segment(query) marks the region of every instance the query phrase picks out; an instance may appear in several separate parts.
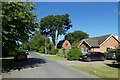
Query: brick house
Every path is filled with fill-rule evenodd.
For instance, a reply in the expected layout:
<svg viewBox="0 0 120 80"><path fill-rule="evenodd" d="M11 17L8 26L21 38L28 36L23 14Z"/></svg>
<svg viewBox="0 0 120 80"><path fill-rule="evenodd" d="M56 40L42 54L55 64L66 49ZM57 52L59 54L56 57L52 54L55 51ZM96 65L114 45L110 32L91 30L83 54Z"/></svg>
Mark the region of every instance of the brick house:
<svg viewBox="0 0 120 80"><path fill-rule="evenodd" d="M119 43L118 39L116 39L116 37L114 35L110 34L108 35L106 35L95 37L90 38L81 40L81 41L78 47L80 48L80 49L83 53L90 52L107 52L109 48L110 49L115 49L116 48L120 45L120 41Z"/></svg>
<svg viewBox="0 0 120 80"><path fill-rule="evenodd" d="M57 47L58 48L71 49L72 45L71 44L68 40L62 40L58 42Z"/></svg>

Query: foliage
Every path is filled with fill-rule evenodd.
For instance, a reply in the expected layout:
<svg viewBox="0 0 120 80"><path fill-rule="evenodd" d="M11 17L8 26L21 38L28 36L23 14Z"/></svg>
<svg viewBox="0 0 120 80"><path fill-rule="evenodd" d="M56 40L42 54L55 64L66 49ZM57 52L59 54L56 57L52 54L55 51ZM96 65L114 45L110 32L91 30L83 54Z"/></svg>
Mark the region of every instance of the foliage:
<svg viewBox="0 0 120 80"><path fill-rule="evenodd" d="M50 39L42 35L41 35L39 31L36 31L34 35L31 37L30 41L30 45L31 49L35 49L37 52L41 52L44 53L45 46L48 47L50 43ZM46 38L46 43L45 41Z"/></svg>
<svg viewBox="0 0 120 80"><path fill-rule="evenodd" d="M55 48L53 43L51 42L50 42L47 47L47 50L50 51Z"/></svg>
<svg viewBox="0 0 120 80"><path fill-rule="evenodd" d="M40 47L45 45L44 42L45 44L44 36L40 35L39 31L36 31L34 35L32 36L30 40L31 48L34 49L39 49Z"/></svg>
<svg viewBox="0 0 120 80"><path fill-rule="evenodd" d="M65 57L66 59L68 52L71 50L69 49L60 49L59 48L58 53L57 55L63 57Z"/></svg>
<svg viewBox="0 0 120 80"><path fill-rule="evenodd" d="M50 15L43 18L41 18L40 25L40 29L42 34L48 36L50 36L52 39L54 45L56 45L56 40L58 40L59 35L60 35L64 34L62 35L66 34L67 30L71 28L72 27L71 22L69 18L69 15L67 14L63 15Z"/></svg>
<svg viewBox="0 0 120 80"><path fill-rule="evenodd" d="M107 53L109 52L104 52L105 55L109 54Z"/></svg>
<svg viewBox="0 0 120 80"><path fill-rule="evenodd" d="M79 31L76 31L69 33L65 35L65 39L70 41L71 44L72 42L72 44L77 46L77 43L81 40L89 37L90 36L86 33L82 31L78 30Z"/></svg>
<svg viewBox="0 0 120 80"><path fill-rule="evenodd" d="M65 56L63 57L67 58L67 55L70 50L71 49L66 49L65 52Z"/></svg>
<svg viewBox="0 0 120 80"><path fill-rule="evenodd" d="M52 50L48 52L48 54L55 55L58 53L58 49L52 49Z"/></svg>
<svg viewBox="0 0 120 80"><path fill-rule="evenodd" d="M36 30L34 29L38 27L37 24L37 18L36 14L32 13L31 11L35 9L34 6L36 6L32 3L16 2L3 2L2 5L2 41L3 53L7 55L9 54L7 53L11 53L17 50L18 49L18 45L20 45L18 41L22 42L22 43L27 41L29 38L30 34L32 34L32 32Z"/></svg>
<svg viewBox="0 0 120 80"><path fill-rule="evenodd" d="M46 48L43 46L41 46L38 50L38 52L43 53L45 53L44 49Z"/></svg>
<svg viewBox="0 0 120 80"><path fill-rule="evenodd" d="M63 49L59 49L58 52L58 54L57 55L61 57L64 57L64 50Z"/></svg>
<svg viewBox="0 0 120 80"><path fill-rule="evenodd" d="M22 49L28 50L32 50L30 49L31 45L30 42L24 42L22 46Z"/></svg>
<svg viewBox="0 0 120 80"><path fill-rule="evenodd" d="M117 55L116 53L116 57L119 64L120 62L120 47L116 49Z"/></svg>
<svg viewBox="0 0 120 80"><path fill-rule="evenodd" d="M78 60L79 58L82 54L82 53L79 49L75 48L73 48L68 52L67 57L67 59L70 60Z"/></svg>

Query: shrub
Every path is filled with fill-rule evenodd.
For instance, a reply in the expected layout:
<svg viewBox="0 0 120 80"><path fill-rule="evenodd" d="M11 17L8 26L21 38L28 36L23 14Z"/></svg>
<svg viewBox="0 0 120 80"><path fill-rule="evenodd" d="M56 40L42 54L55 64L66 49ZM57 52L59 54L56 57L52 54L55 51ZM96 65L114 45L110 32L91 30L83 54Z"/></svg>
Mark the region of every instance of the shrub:
<svg viewBox="0 0 120 80"><path fill-rule="evenodd" d="M59 49L58 52L58 54L57 55L62 57L64 54L64 53L63 49Z"/></svg>
<svg viewBox="0 0 120 80"><path fill-rule="evenodd" d="M74 48L70 50L67 55L67 59L70 60L78 60L79 58L82 54L82 53L79 49L75 48Z"/></svg>
<svg viewBox="0 0 120 80"><path fill-rule="evenodd" d="M65 57L66 58L67 57L67 53L71 50L69 49L59 49L58 52L58 56Z"/></svg>
<svg viewBox="0 0 120 80"><path fill-rule="evenodd" d="M63 52L65 52L65 56L63 57L67 58L67 55L70 50L71 49L67 49Z"/></svg>
<svg viewBox="0 0 120 80"><path fill-rule="evenodd" d="M116 51L117 52L116 57L118 59L115 59L119 62L117 63L120 63L120 48L117 48Z"/></svg>
<svg viewBox="0 0 120 80"><path fill-rule="evenodd" d="M20 48L19 46L18 51L23 51L24 50L21 46Z"/></svg>
<svg viewBox="0 0 120 80"><path fill-rule="evenodd" d="M102 53L106 55L109 53L107 52Z"/></svg>
<svg viewBox="0 0 120 80"><path fill-rule="evenodd" d="M16 53L16 51L10 51L8 48L4 47L2 49L2 57L7 57L14 56Z"/></svg>
<svg viewBox="0 0 120 80"><path fill-rule="evenodd" d="M42 53L44 53L45 48L43 47L45 46L43 46L39 48L39 52Z"/></svg>
<svg viewBox="0 0 120 80"><path fill-rule="evenodd" d="M56 55L58 53L58 49L52 49L52 50L48 52L48 53L52 55Z"/></svg>

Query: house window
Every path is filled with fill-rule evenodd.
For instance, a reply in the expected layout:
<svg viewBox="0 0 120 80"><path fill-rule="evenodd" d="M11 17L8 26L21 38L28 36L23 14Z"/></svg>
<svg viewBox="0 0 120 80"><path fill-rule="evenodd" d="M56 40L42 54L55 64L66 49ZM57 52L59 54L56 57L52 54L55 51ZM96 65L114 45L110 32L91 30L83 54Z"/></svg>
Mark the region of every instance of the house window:
<svg viewBox="0 0 120 80"><path fill-rule="evenodd" d="M88 53L88 48L82 48L82 52L86 53L87 51Z"/></svg>
<svg viewBox="0 0 120 80"><path fill-rule="evenodd" d="M110 49L110 47L107 47L107 51L111 50Z"/></svg>
<svg viewBox="0 0 120 80"><path fill-rule="evenodd" d="M106 51L109 51L113 49L113 47L107 47Z"/></svg>
<svg viewBox="0 0 120 80"><path fill-rule="evenodd" d="M68 44L65 45L68 46Z"/></svg>

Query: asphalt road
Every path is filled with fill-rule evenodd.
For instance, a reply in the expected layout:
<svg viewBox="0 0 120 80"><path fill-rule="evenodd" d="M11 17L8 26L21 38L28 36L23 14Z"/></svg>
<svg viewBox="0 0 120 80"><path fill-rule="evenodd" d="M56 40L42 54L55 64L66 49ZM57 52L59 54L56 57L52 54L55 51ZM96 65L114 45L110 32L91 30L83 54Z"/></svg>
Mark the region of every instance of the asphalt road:
<svg viewBox="0 0 120 80"><path fill-rule="evenodd" d="M51 60L39 55L39 54L32 53L27 57L29 57L27 61L24 61L16 62L12 60L6 60L8 61L4 60L3 63L3 69L2 73L3 71L2 76L4 78L95 78L97 77L88 74L84 72L74 69L71 68L65 65L63 65L59 63L52 60Z"/></svg>

